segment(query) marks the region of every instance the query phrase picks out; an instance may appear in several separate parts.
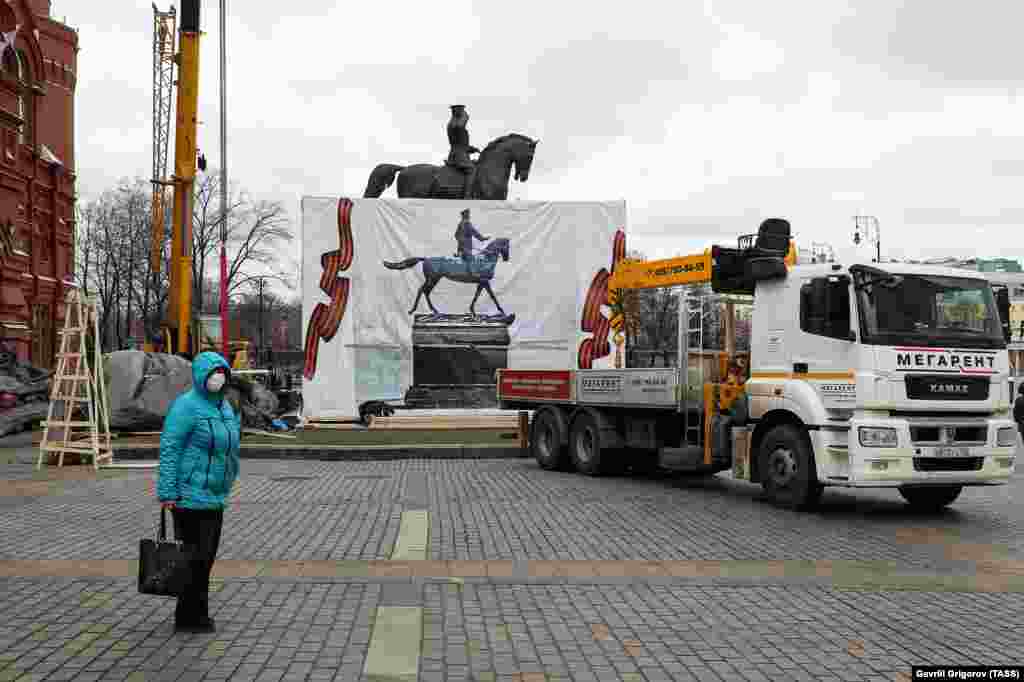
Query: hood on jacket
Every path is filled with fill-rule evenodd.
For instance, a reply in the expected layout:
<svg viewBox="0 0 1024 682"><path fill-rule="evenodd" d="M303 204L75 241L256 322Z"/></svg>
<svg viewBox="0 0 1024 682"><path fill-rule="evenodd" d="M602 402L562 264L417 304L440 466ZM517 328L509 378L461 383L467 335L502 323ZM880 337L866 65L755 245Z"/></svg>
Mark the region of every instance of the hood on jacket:
<svg viewBox="0 0 1024 682"><path fill-rule="evenodd" d="M212 373L219 368L223 368L230 379L230 367L220 354L210 351L204 351L194 358L192 365L192 371L193 387L196 392L207 398L211 397L206 387L207 380Z"/></svg>

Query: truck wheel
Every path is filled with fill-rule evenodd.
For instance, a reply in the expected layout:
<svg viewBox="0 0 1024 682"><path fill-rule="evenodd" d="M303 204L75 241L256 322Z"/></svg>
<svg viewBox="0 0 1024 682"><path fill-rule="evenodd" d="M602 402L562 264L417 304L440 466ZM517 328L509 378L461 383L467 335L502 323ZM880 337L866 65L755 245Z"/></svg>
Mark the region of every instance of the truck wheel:
<svg viewBox="0 0 1024 682"><path fill-rule="evenodd" d="M542 469L551 470L563 470L568 468L569 460L566 446L564 446L566 425L564 418L557 408L543 407L534 414L530 430L530 451Z"/></svg>
<svg viewBox="0 0 1024 682"><path fill-rule="evenodd" d="M813 454L806 436L792 425L780 425L770 430L761 443L759 451L759 466L763 488L773 503L795 510L806 510L815 507L820 500L824 487L818 482Z"/></svg>
<svg viewBox="0 0 1024 682"><path fill-rule="evenodd" d="M957 499L962 490L962 485L944 485L942 486L900 487L899 491L908 504L915 509L923 511L937 511L943 509Z"/></svg>
<svg viewBox="0 0 1024 682"><path fill-rule="evenodd" d="M602 442L600 426L597 416L589 411L583 411L573 420L569 443L569 450L572 461L578 471L590 476L599 476L602 472Z"/></svg>

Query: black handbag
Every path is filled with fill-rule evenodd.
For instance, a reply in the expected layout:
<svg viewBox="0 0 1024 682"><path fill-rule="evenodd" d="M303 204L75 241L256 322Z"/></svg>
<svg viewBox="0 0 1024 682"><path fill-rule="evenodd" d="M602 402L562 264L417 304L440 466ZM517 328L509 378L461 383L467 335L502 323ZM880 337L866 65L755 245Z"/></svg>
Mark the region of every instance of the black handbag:
<svg viewBox="0 0 1024 682"><path fill-rule="evenodd" d="M166 510L161 507L159 533L156 539L147 538L140 540L140 552L138 582L138 589L141 594L176 597L180 595L189 578L189 556L183 543L177 540L168 540L166 529Z"/></svg>

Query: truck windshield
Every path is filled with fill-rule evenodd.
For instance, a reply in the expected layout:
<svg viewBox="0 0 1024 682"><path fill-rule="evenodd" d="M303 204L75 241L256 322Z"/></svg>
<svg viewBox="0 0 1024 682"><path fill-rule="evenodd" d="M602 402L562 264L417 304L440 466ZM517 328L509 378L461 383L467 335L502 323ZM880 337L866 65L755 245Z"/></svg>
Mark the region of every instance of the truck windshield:
<svg viewBox="0 0 1024 682"><path fill-rule="evenodd" d="M927 347L957 346L972 348L1004 348L1005 344L998 311L990 284L985 280L969 278L915 275L894 275L890 277L872 268L855 278L863 342L876 345L909 345Z"/></svg>

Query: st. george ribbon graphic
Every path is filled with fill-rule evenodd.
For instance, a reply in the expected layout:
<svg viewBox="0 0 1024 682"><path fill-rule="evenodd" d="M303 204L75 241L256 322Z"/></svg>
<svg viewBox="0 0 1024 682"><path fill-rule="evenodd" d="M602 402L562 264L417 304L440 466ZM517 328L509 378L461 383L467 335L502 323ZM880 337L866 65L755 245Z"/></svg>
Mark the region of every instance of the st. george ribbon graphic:
<svg viewBox="0 0 1024 682"><path fill-rule="evenodd" d="M321 254L321 264L323 271L320 280L320 289L330 297L330 304L318 303L313 311L308 324L305 340L304 365L303 375L308 380L312 380L316 374L317 358L320 340L330 342L337 332L345 313L350 291L350 278L338 276L351 266L354 253L354 248L351 225L352 200L342 197L338 202L337 219L339 239L339 249Z"/></svg>
<svg viewBox="0 0 1024 682"><path fill-rule="evenodd" d="M621 310L623 302L619 300L619 292L612 292L608 290L610 271L602 267L595 275L587 294L581 317L581 330L586 333L591 333L592 337L584 340L579 347L577 365L578 369L591 369L594 361L606 357L611 351L608 338L612 330L616 331L616 346L621 347L620 331L626 322ZM615 233L612 252L611 272L614 272L615 266L625 258L625 232L620 229ZM605 304L613 308L613 316L611 320L600 310ZM621 358L617 353L616 366L621 366Z"/></svg>

